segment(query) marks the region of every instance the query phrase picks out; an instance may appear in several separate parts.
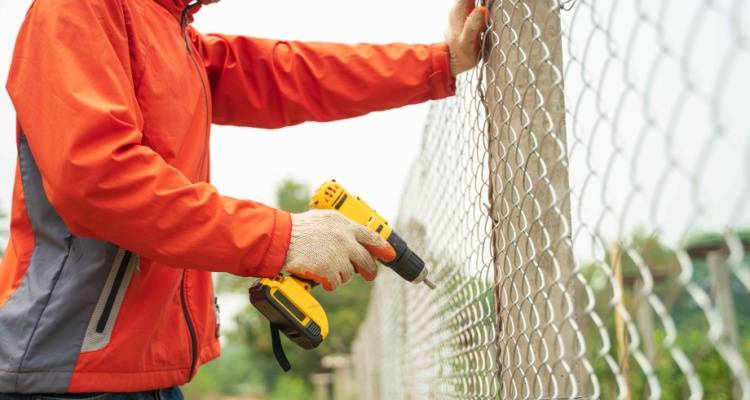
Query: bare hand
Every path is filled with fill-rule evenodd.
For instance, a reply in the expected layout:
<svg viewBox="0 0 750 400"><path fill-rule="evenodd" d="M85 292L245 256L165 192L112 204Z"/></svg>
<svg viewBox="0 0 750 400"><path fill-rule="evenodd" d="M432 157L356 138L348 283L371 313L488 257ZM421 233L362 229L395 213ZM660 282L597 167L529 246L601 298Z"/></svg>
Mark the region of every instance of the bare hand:
<svg viewBox="0 0 750 400"><path fill-rule="evenodd" d="M450 54L451 70L454 76L473 68L478 64L480 57L480 37L482 30L486 27L489 16L489 12L485 6L475 7L475 0L457 0L450 14L450 25L445 34L446 41L449 47Z"/></svg>

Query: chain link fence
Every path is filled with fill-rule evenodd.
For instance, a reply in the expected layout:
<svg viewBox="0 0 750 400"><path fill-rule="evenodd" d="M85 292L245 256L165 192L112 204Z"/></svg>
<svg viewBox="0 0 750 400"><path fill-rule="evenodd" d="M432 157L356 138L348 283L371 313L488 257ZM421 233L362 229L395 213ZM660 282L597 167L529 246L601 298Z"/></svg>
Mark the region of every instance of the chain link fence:
<svg viewBox="0 0 750 400"><path fill-rule="evenodd" d="M750 7L745 0L598 1L498 0L489 2L491 24L485 35L482 65L459 80L457 97L433 104L424 133L421 154L413 166L398 219L398 232L423 256L438 287L435 291L402 282L396 274L382 273L376 284L368 315L354 346L355 371L361 399L701 399L750 399L750 181Z"/></svg>

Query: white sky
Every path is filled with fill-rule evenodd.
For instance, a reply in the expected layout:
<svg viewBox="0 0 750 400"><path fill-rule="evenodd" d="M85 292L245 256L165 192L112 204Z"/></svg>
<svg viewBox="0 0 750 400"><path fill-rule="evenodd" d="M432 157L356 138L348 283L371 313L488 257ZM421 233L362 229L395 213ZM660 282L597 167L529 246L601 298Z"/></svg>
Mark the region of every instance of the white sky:
<svg viewBox="0 0 750 400"><path fill-rule="evenodd" d="M563 16L566 71L565 80L566 107L574 112L575 118L568 118L568 145L579 142L570 152L570 176L574 199L573 214L574 224L603 235L609 239L630 237L633 230L639 227L660 234L667 243L674 243L702 231L721 232L728 228L747 228L750 224L748 158L750 154L750 115L747 111L747 94L750 89L750 52L739 38L748 36L750 9L730 0L717 0L710 5L701 0L684 0L679 2L613 2L595 6L584 1ZM605 25L597 29L594 20ZM628 91L626 81L633 86Z"/></svg>
<svg viewBox="0 0 750 400"><path fill-rule="evenodd" d="M223 194L273 204L276 185L286 177L293 177L306 183L312 189L327 179L336 178L352 191L362 196L389 219L396 215L403 184L410 165L418 152L427 106L417 105L393 111L378 113L346 121L325 124L311 123L276 131L214 126L212 137L212 181ZM195 25L200 31L240 34L283 39L381 43L390 42L425 43L441 41L452 0L414 0L346 1L342 0L310 1L299 0L275 1L224 0L220 3L204 8L197 16ZM10 203L16 156L14 133L15 126L14 113L6 92L2 90L0 98L0 207L7 211ZM0 0L0 69L4 86L16 34L31 0Z"/></svg>

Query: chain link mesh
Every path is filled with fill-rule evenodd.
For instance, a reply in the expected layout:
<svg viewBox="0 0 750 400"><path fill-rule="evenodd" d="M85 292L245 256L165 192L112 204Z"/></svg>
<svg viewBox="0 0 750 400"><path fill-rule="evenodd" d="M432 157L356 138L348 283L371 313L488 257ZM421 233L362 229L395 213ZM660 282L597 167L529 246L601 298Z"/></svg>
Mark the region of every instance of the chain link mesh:
<svg viewBox="0 0 750 400"><path fill-rule="evenodd" d="M354 347L355 369L362 399L560 399L583 398L622 399L750 398L750 261L750 177L749 47L750 12L744 0L593 1L501 0L490 2L491 23L483 38L484 56L480 66L457 81L457 96L432 105L419 157L413 166L398 218L398 231L425 260L438 287L435 291L401 281L396 274L384 272L376 283L371 305Z"/></svg>

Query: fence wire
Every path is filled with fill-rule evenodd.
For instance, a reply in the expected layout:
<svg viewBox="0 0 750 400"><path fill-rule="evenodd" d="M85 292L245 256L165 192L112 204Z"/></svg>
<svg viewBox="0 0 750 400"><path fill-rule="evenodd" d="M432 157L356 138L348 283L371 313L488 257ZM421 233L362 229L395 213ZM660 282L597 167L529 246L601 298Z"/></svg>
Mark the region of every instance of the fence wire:
<svg viewBox="0 0 750 400"><path fill-rule="evenodd" d="M433 104L425 130L421 153L413 166L398 219L398 231L426 261L438 290L403 283L395 274L380 274L369 311L354 347L355 370L362 399L661 399L750 399L750 229L750 77L750 8L745 0L598 1L498 0L488 3L492 19L483 39L482 65L459 79L457 97Z"/></svg>

